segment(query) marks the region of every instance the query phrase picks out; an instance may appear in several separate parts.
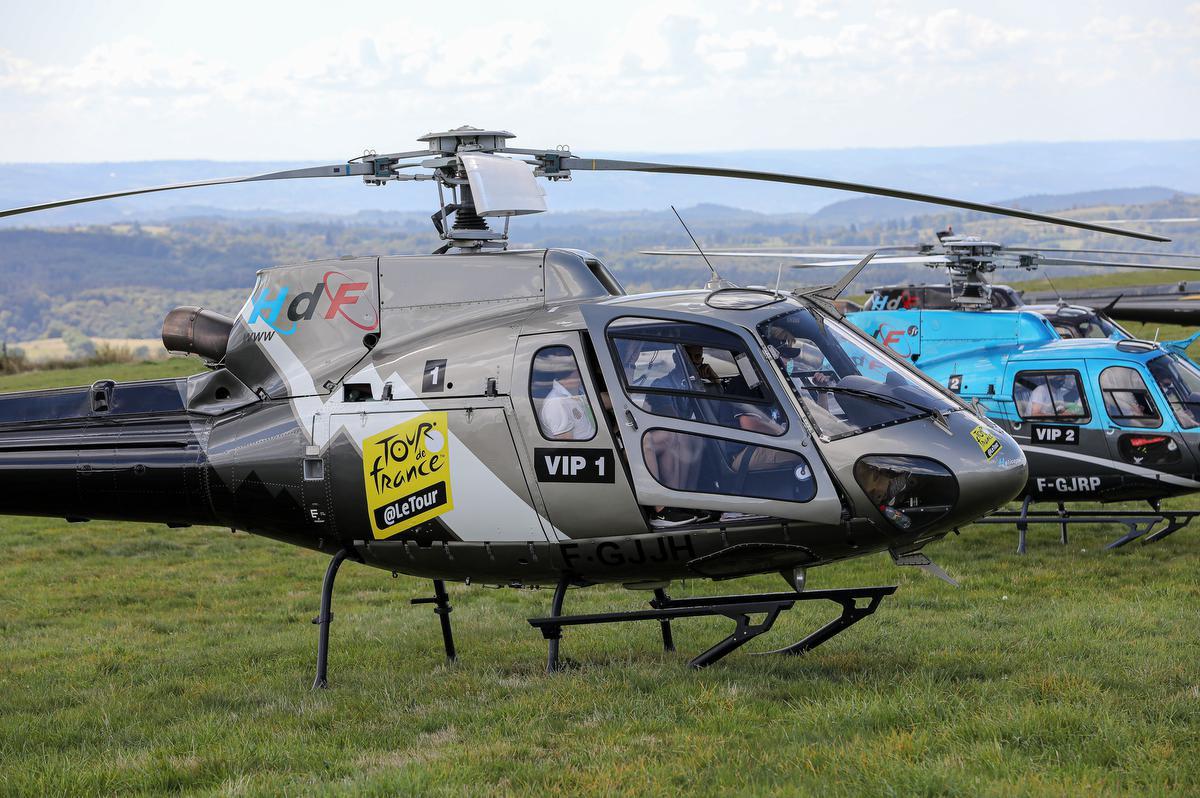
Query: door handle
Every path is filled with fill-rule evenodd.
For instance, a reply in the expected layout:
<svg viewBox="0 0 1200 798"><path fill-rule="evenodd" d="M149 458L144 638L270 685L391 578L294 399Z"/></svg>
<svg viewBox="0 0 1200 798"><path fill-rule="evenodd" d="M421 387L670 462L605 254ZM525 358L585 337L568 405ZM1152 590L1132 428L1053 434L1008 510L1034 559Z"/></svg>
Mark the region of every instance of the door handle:
<svg viewBox="0 0 1200 798"><path fill-rule="evenodd" d="M638 428L638 426L635 418L631 411L627 409L625 412L625 424L631 429L636 431Z"/></svg>

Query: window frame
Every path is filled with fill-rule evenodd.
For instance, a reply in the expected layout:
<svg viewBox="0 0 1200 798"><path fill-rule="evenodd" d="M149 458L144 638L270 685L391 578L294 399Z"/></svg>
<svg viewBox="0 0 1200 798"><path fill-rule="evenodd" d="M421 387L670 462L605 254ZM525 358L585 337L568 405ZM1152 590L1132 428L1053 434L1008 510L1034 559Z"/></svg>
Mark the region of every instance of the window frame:
<svg viewBox="0 0 1200 798"><path fill-rule="evenodd" d="M1086 382L1083 378L1081 372L1076 369L1062 368L1060 369L1039 369L1018 371L1014 376L1013 387L1013 404L1019 418L1023 421L1034 423L1052 423L1086 425L1092 421L1092 412L1086 396ZM1027 376L1042 377L1046 380L1046 387L1049 392L1048 377L1058 375L1071 375L1075 378L1084 411L1083 415L1074 417L1054 415L1050 416L1033 416L1024 414L1017 400L1016 395L1018 381ZM1051 402L1054 403L1054 397L1051 391Z"/></svg>
<svg viewBox="0 0 1200 798"><path fill-rule="evenodd" d="M527 392L535 423L543 440L556 443L573 444L590 442L595 439L599 431L600 418L596 413L587 385L584 379L584 371L580 368L576 352L571 346L565 343L555 343L542 346L536 350L530 360L529 378ZM548 350L560 348L566 349L570 354L576 370L579 374L584 397L593 415L593 431L591 436L587 438L555 438L547 435L541 423L541 414L538 406L535 401L535 396L533 388L534 378L537 373L537 362L542 353Z"/></svg>
<svg viewBox="0 0 1200 798"><path fill-rule="evenodd" d="M1164 415L1160 412L1142 373L1137 369L1127 365L1109 365L1100 372L1097 384L1100 390L1106 413L1111 421L1119 426L1134 429L1160 429L1164 422ZM1132 372L1137 375L1142 385L1142 389L1155 415L1151 416L1116 416L1109 410L1108 397L1110 393L1123 392L1133 392L1138 389L1108 389L1103 386L1104 375L1115 369L1124 369ZM1152 426L1123 423L1120 419L1142 419L1156 419L1157 423Z"/></svg>

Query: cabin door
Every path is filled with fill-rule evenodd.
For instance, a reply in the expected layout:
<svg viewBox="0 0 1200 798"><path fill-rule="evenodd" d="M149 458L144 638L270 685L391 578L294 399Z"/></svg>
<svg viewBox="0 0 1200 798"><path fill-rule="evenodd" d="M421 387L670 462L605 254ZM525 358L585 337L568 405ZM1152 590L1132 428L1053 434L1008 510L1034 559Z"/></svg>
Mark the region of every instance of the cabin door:
<svg viewBox="0 0 1200 798"><path fill-rule="evenodd" d="M553 529L563 538L594 537L646 533L647 524L634 496L629 475L618 452L620 437L614 438L612 413L604 407L605 383L595 371L593 358L579 331L522 336L517 345L512 392L515 411L522 434L524 452L533 467L530 481L535 481Z"/></svg>

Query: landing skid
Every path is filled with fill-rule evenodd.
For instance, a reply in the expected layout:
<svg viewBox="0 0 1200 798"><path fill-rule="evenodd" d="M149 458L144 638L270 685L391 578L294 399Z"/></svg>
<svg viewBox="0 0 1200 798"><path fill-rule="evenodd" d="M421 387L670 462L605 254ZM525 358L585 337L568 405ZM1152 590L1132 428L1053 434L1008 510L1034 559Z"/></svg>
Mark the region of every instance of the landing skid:
<svg viewBox="0 0 1200 798"><path fill-rule="evenodd" d="M1057 510L1029 510L1031 501L1027 497L1019 511L1001 511L974 523L985 524L1014 524L1018 529L1017 554L1026 553L1027 536L1029 524L1057 524L1060 528L1060 542L1066 546L1069 541L1068 529L1070 525L1089 524L1123 524L1127 533L1105 545L1106 549L1118 548L1140 538L1143 544L1154 543L1188 526L1194 518L1200 517L1200 510L1162 510L1156 502L1150 502L1150 512L1126 511L1102 511L1088 510L1072 512L1059 502Z"/></svg>
<svg viewBox="0 0 1200 798"><path fill-rule="evenodd" d="M735 629L731 634L690 661L692 668L703 668L721 659L755 637L770 630L780 613L803 601L828 600L840 605L842 614L798 642L767 653L796 655L808 652L875 612L882 599L898 590L896 585L792 592L673 599L662 589L655 590L648 610L579 615L562 615L562 607L571 579L563 576L553 595L550 617L528 619L530 624L541 631L548 644L547 672L560 669L559 650L563 627L579 625L654 620L659 622L664 651L675 651L671 621L678 618L724 616L735 622ZM333 619L332 600L335 580L342 563L349 559L356 559L352 549L342 549L334 555L328 565L322 585L320 611L313 621L319 628L316 674L313 690L328 688L329 631ZM458 658L450 620L451 607L443 580L433 580L433 597L410 599L411 604L432 604L439 618L447 660L452 663ZM751 616L761 616L761 620L753 621Z"/></svg>
<svg viewBox="0 0 1200 798"><path fill-rule="evenodd" d="M559 646L563 628L569 626L654 620L660 622L665 650L674 651L671 621L679 618L723 616L735 622L735 629L725 638L689 661L692 668L704 668L720 660L754 638L770 630L780 613L802 601L829 600L841 605L841 615L796 643L767 653L798 655L809 651L875 612L883 598L894 593L898 586L885 586L742 595L672 599L662 591L656 591L649 610L576 615L561 615L562 604L569 582L565 579L556 587L550 616L529 619L529 624L540 630L548 643L547 672L559 670ZM750 616L762 615L761 620L754 622ZM866 604L859 606L859 600L865 600Z"/></svg>

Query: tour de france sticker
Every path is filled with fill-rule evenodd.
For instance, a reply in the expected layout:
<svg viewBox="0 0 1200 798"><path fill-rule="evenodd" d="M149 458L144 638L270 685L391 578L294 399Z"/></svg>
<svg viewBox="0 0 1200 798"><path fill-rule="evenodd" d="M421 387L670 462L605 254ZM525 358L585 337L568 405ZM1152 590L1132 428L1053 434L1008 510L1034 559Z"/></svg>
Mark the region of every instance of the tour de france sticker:
<svg viewBox="0 0 1200 798"><path fill-rule="evenodd" d="M376 539L388 538L453 509L450 480L448 418L446 412L428 412L363 440L363 467L369 514Z"/></svg>
<svg viewBox="0 0 1200 798"><path fill-rule="evenodd" d="M977 443L987 459L992 460L1001 448L1001 444L995 436L989 433L984 426L978 426L971 431L971 436Z"/></svg>

